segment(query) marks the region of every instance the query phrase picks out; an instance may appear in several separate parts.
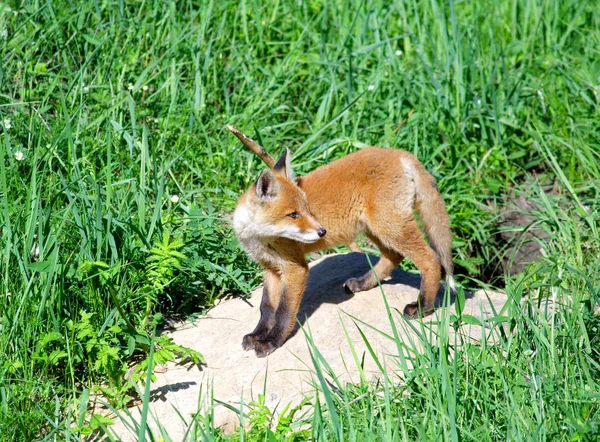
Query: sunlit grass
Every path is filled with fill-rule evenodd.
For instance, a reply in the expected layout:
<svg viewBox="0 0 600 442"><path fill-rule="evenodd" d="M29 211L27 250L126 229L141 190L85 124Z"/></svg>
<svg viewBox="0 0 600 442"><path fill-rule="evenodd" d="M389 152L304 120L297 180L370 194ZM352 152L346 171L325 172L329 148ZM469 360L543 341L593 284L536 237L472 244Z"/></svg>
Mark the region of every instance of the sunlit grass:
<svg viewBox="0 0 600 442"><path fill-rule="evenodd" d="M532 0L464 2L413 1L287 2L240 2L26 2L18 6L0 5L0 322L0 439L79 438L90 428L86 395L102 386L115 410L135 391L122 375L131 360L145 360L149 367L165 348L149 344L159 312L196 313L224 295L245 293L259 282L259 271L241 252L226 222L236 199L264 166L222 127L230 122L257 139L274 155L287 146L293 151L296 167L301 174L365 145L395 146L414 152L437 179L452 218L458 279L467 287L503 284L511 300L507 331L495 346L424 343L425 353L411 356L413 369L386 367L406 380L400 387L391 376L378 385L347 386L343 395L323 392L326 402L315 405L312 424L314 440L481 439L593 439L598 433L598 335L599 245L600 119L599 10L593 2ZM522 274L507 280L495 270L506 249L496 234L496 221L508 195L526 190L535 206L535 224L550 234L543 248L544 258ZM207 416L198 416L188 440L220 438ZM256 424L242 439L271 437ZM557 314L543 315L544 298L553 300ZM549 185L556 190L551 196L542 191Z"/></svg>

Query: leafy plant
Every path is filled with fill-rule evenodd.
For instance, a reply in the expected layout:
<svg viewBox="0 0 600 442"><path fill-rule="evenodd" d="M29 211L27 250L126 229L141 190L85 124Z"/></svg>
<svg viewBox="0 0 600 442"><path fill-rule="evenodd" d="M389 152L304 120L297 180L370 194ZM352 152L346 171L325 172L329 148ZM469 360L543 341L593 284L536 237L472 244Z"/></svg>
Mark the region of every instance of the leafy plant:
<svg viewBox="0 0 600 442"><path fill-rule="evenodd" d="M309 440L310 436L310 431L306 429L296 429L294 423L295 414L311 403L308 399L293 407L288 403L276 418L265 404L265 398L264 394L258 394L257 400L249 403L248 408L247 417L249 421L248 438L245 440L258 441L276 441L295 442Z"/></svg>
<svg viewBox="0 0 600 442"><path fill-rule="evenodd" d="M175 278L176 271L180 269L182 265L182 261L186 259L185 255L178 250L184 246L184 242L180 237L171 241L171 235L169 230L164 230L162 240L157 240L152 247L146 260L147 266L142 275L144 283L139 291L146 299L146 307L144 316L141 322L147 324L153 309L158 303L159 295L163 294Z"/></svg>

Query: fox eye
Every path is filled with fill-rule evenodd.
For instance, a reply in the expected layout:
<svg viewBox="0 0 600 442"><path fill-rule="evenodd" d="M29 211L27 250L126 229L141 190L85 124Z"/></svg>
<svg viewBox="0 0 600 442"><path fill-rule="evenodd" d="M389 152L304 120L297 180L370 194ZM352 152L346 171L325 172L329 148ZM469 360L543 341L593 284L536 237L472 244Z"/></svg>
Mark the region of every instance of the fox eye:
<svg viewBox="0 0 600 442"><path fill-rule="evenodd" d="M300 215L295 211L287 215L288 216L294 219L296 219L300 218Z"/></svg>

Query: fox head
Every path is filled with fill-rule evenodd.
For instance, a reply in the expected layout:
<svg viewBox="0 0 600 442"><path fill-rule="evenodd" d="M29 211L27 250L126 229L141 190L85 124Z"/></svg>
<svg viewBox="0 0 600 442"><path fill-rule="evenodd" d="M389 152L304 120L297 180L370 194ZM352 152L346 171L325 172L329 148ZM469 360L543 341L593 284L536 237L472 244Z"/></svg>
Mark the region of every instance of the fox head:
<svg viewBox="0 0 600 442"><path fill-rule="evenodd" d="M287 148L284 153L271 169L264 169L255 184L239 200L234 216L234 229L239 237L282 237L305 243L314 243L325 235L326 231L310 212L308 202L304 191L297 185L294 173L291 166L291 154Z"/></svg>

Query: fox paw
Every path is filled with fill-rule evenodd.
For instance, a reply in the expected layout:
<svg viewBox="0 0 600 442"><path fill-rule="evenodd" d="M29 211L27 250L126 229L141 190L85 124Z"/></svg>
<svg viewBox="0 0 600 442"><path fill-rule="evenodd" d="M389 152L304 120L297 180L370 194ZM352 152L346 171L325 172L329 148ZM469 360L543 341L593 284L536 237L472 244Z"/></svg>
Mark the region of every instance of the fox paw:
<svg viewBox="0 0 600 442"><path fill-rule="evenodd" d="M267 356L276 350L280 346L275 343L273 339L268 339L260 341L256 341L254 347L257 357L262 358Z"/></svg>
<svg viewBox="0 0 600 442"><path fill-rule="evenodd" d="M242 346L245 351L254 350L257 342L264 336L262 336L258 334L255 334L251 333L244 336L242 344Z"/></svg>
<svg viewBox="0 0 600 442"><path fill-rule="evenodd" d="M365 287L365 282L363 278L349 278L344 284L344 288L346 292L347 293L351 294L370 289L371 287Z"/></svg>
<svg viewBox="0 0 600 442"><path fill-rule="evenodd" d="M418 301L409 304L405 307L404 311L404 315L413 318L419 318L427 316L433 313L433 307L431 306L424 308L420 305Z"/></svg>
<svg viewBox="0 0 600 442"><path fill-rule="evenodd" d="M243 349L247 351L251 350L255 350L257 356L261 358L266 356L270 354L274 351L281 346L276 343L274 338L269 338L265 335L252 333L244 336L242 344Z"/></svg>

